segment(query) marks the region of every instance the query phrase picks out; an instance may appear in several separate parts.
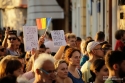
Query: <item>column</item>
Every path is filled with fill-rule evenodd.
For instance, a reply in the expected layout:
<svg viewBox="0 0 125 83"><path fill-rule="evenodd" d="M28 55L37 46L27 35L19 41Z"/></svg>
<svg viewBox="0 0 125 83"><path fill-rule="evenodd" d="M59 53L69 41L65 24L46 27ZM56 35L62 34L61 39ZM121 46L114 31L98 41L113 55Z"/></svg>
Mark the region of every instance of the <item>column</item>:
<svg viewBox="0 0 125 83"><path fill-rule="evenodd" d="M86 37L89 36L91 36L90 32L91 33L90 25L91 25L90 15L91 16L89 12L89 6L90 8L89 0L86 0Z"/></svg>
<svg viewBox="0 0 125 83"><path fill-rule="evenodd" d="M115 33L117 29L117 0L112 0L112 47L114 51L114 45L115 47L116 40L114 36Z"/></svg>
<svg viewBox="0 0 125 83"><path fill-rule="evenodd" d="M93 0L92 7L92 11L93 9L92 14L92 20L93 20L92 24L93 22L92 27L92 38L94 39L97 32L98 26L97 27L98 23L97 13L97 9L96 0Z"/></svg>

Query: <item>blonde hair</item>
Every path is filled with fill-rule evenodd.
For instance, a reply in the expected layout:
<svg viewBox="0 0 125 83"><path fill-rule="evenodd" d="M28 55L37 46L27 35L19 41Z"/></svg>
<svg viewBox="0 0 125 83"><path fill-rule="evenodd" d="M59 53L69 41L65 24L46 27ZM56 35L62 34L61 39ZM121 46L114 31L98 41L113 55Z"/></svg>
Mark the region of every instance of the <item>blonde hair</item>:
<svg viewBox="0 0 125 83"><path fill-rule="evenodd" d="M64 59L60 59L62 60L59 60L54 63L55 67L56 71L57 70L60 64L65 63L67 64L68 67L68 65L66 61Z"/></svg>

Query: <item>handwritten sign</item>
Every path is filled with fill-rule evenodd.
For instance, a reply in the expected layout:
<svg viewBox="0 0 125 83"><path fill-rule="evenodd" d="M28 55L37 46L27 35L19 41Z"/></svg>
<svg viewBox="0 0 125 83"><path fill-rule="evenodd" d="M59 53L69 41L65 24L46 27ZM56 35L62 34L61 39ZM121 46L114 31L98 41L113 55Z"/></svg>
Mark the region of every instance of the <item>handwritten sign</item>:
<svg viewBox="0 0 125 83"><path fill-rule="evenodd" d="M54 46L62 46L66 45L66 43L65 39L64 32L63 30L53 30L55 31L51 31L52 39L54 42Z"/></svg>
<svg viewBox="0 0 125 83"><path fill-rule="evenodd" d="M24 26L23 29L24 39L25 51L30 51L34 48L37 48L38 50L38 34L37 27L35 26Z"/></svg>

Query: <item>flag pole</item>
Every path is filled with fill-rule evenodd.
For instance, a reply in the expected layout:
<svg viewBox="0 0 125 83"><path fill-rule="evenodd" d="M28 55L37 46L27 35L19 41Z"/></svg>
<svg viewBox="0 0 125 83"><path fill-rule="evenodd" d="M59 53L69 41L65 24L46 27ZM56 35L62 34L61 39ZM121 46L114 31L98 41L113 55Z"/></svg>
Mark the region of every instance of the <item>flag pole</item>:
<svg viewBox="0 0 125 83"><path fill-rule="evenodd" d="M44 33L44 37L45 36L47 31L52 19L52 16L49 21L46 29Z"/></svg>

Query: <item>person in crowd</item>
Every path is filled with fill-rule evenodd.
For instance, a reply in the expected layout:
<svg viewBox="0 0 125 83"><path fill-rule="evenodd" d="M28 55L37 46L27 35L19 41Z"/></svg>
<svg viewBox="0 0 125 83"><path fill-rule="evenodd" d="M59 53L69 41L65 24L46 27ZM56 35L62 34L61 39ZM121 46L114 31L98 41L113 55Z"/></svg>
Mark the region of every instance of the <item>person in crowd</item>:
<svg viewBox="0 0 125 83"><path fill-rule="evenodd" d="M39 51L39 54L44 53L45 53L46 49L46 46L43 44L41 44L38 51Z"/></svg>
<svg viewBox="0 0 125 83"><path fill-rule="evenodd" d="M20 53L18 53L19 48L21 43L21 41L17 36L17 40L16 40L14 48L18 55L20 55Z"/></svg>
<svg viewBox="0 0 125 83"><path fill-rule="evenodd" d="M87 47L87 51L89 56L89 60L85 62L81 68L81 70L83 75L82 79L86 82L85 83L89 82L89 78L91 77L90 70L90 66L95 60L99 58L103 58L104 57L104 53L102 49L102 47L99 42L93 41L89 43L88 43Z"/></svg>
<svg viewBox="0 0 125 83"><path fill-rule="evenodd" d="M117 30L115 34L115 38L117 39L115 46L115 50L118 51L125 51L125 46L124 42L125 38L125 30L120 30L122 29L118 30Z"/></svg>
<svg viewBox="0 0 125 83"><path fill-rule="evenodd" d="M85 41L82 41L81 46L81 51L83 56L81 58L80 62L80 66L82 66L85 62L89 60L89 57L87 51L87 46L89 42L93 41L95 41L90 39L89 41L89 39Z"/></svg>
<svg viewBox="0 0 125 83"><path fill-rule="evenodd" d="M6 50L1 44L0 47L0 57L6 56Z"/></svg>
<svg viewBox="0 0 125 83"><path fill-rule="evenodd" d="M100 42L104 42L105 38L105 36L104 32L100 31L96 33L95 41Z"/></svg>
<svg viewBox="0 0 125 83"><path fill-rule="evenodd" d="M21 62L23 70L23 72L26 72L26 68L25 70L26 66L24 55L19 55L21 56L17 56L18 60Z"/></svg>
<svg viewBox="0 0 125 83"><path fill-rule="evenodd" d="M48 83L52 83L55 79L55 70L54 63L54 59L51 55L44 53L42 54L40 54L38 58L34 61L33 71L26 72L26 73L22 75L25 77L32 83L35 82L33 83L38 83L38 81L42 81L39 83L44 83L42 82ZM35 75L36 76L39 75L41 76L41 80L38 80L38 76L36 79Z"/></svg>
<svg viewBox="0 0 125 83"><path fill-rule="evenodd" d="M102 46L103 52L104 50L104 54L105 56L107 52L112 50L112 46L109 44L105 44Z"/></svg>
<svg viewBox="0 0 125 83"><path fill-rule="evenodd" d="M50 49L47 47L46 46L46 50L45 53L50 54L52 53Z"/></svg>
<svg viewBox="0 0 125 83"><path fill-rule="evenodd" d="M4 57L0 62L0 79L9 75L13 75L17 77L22 74L23 74L22 64L21 63L18 59L17 57L11 56L7 55L9 56Z"/></svg>
<svg viewBox="0 0 125 83"><path fill-rule="evenodd" d="M86 41L93 40L93 38L89 36L87 37L86 37L85 41L86 39Z"/></svg>
<svg viewBox="0 0 125 83"><path fill-rule="evenodd" d="M80 45L81 45L82 39L79 37L77 37L76 43L76 47L80 50L81 50Z"/></svg>
<svg viewBox="0 0 125 83"><path fill-rule="evenodd" d="M9 75L7 76L6 76L0 79L0 83L17 83L16 78L17 80L17 77L13 75Z"/></svg>
<svg viewBox="0 0 125 83"><path fill-rule="evenodd" d="M18 55L18 54L15 49L16 44L17 42L17 38L16 31L12 30L10 30L6 29L5 34L4 41L3 39L2 46L6 48L7 48L6 51L7 55Z"/></svg>
<svg viewBox="0 0 125 83"><path fill-rule="evenodd" d="M22 43L20 43L19 48L18 47L17 51L19 55L23 55L24 58L26 54L24 47L24 44Z"/></svg>
<svg viewBox="0 0 125 83"><path fill-rule="evenodd" d="M94 61L90 67L90 72L92 76L89 80L89 83L104 83L105 82L104 77L108 77L109 73L107 68L105 64L105 60L103 59L98 59Z"/></svg>
<svg viewBox="0 0 125 83"><path fill-rule="evenodd" d="M66 83L65 80L68 76L68 65L66 61L62 59L60 60L55 62L55 67L57 74L56 79L56 83Z"/></svg>
<svg viewBox="0 0 125 83"><path fill-rule="evenodd" d="M23 32L21 31L18 38L20 39L21 43L24 43L23 37L24 39L23 34Z"/></svg>
<svg viewBox="0 0 125 83"><path fill-rule="evenodd" d="M65 79L65 82L68 83L84 83L84 81L82 79L82 75L81 71L77 68L80 64L81 53L80 50L79 50L75 48L71 48L71 47L67 49L65 53L65 59L68 64L68 72L69 70L68 74L68 78Z"/></svg>
<svg viewBox="0 0 125 83"><path fill-rule="evenodd" d="M70 47L74 48L78 48L76 46L76 42L77 38L75 34L71 33L68 33L65 35L67 44L66 46L61 46L57 52L54 57L57 61L58 60L65 57L64 54L67 48L68 49Z"/></svg>
<svg viewBox="0 0 125 83"><path fill-rule="evenodd" d="M105 81L106 79L105 83L123 83L123 79L125 76L125 64L124 66L125 62L125 53L120 51L110 51L106 54L105 59L105 63L109 71L109 72L108 80L106 77Z"/></svg>
<svg viewBox="0 0 125 83"><path fill-rule="evenodd" d="M53 43L54 43L52 39L52 37L50 33L49 34L49 40L43 44L47 47L50 48L51 52L57 53L56 52L58 51L59 47L55 47Z"/></svg>

